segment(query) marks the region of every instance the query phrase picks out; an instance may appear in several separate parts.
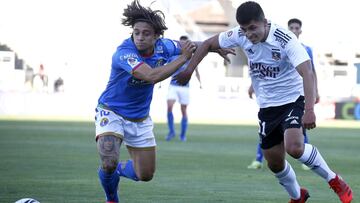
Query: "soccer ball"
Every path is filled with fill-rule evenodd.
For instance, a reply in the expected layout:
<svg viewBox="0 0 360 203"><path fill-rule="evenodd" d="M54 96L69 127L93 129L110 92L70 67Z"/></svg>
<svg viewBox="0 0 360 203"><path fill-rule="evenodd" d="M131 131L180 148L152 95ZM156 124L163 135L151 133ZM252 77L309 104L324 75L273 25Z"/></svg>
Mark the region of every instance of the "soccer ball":
<svg viewBox="0 0 360 203"><path fill-rule="evenodd" d="M14 203L40 203L40 202L34 199L30 198L24 198L19 200L18 200Z"/></svg>

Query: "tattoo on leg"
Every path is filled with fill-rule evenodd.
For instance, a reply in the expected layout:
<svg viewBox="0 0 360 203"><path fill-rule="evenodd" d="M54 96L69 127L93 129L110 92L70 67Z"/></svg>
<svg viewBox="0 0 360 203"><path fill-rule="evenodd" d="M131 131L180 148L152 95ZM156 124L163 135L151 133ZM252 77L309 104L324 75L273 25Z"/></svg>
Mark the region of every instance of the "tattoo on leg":
<svg viewBox="0 0 360 203"><path fill-rule="evenodd" d="M97 144L97 146L102 164L102 168L109 173L114 171L116 169L119 157L120 150L120 146L122 141L120 138L113 136L102 136L98 139Z"/></svg>

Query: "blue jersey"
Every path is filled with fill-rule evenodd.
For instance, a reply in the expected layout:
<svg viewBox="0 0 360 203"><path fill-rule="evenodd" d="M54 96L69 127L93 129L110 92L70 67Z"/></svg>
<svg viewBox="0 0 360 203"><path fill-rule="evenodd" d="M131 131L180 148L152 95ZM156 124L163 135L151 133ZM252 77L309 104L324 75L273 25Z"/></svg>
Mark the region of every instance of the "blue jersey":
<svg viewBox="0 0 360 203"><path fill-rule="evenodd" d="M175 78L180 72L184 71L189 63L189 61L186 62L186 63L175 72L172 74L170 83L171 85L180 86L189 87L189 82L185 85L180 85L178 84L176 79ZM176 56L172 57L169 61L169 63L177 58L179 56Z"/></svg>
<svg viewBox="0 0 360 203"><path fill-rule="evenodd" d="M303 44L302 43L303 46L306 50L309 56L311 61L312 67L314 69L313 55L311 47L307 46Z"/></svg>
<svg viewBox="0 0 360 203"><path fill-rule="evenodd" d="M181 54L181 48L178 42L163 38L157 40L154 49L154 53L150 56L141 56L131 38L128 38L118 47L112 58L112 64L110 78L106 88L99 98L98 103L103 105L125 118L134 119L139 119L147 117L149 114L153 91L154 84L135 78L131 73L139 66L144 63L148 64L152 69L164 65L172 56Z"/></svg>

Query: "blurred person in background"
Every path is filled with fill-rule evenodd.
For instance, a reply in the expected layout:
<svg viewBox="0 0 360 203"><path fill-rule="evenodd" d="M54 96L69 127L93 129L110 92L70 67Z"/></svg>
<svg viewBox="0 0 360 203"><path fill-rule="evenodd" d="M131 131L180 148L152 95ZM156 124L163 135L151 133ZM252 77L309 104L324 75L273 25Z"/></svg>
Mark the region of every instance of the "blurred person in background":
<svg viewBox="0 0 360 203"><path fill-rule="evenodd" d="M325 180L337 195L342 203L350 203L354 197L349 185L337 174L330 168L316 147L311 144L304 144L303 128L312 129L316 127L316 118L314 107L316 99L315 80L310 58L306 51L295 35L290 31L281 27L266 19L263 10L258 3L251 1L243 2L236 10L236 19L239 25L229 30L216 35L206 40L198 47L186 69L178 75L177 79L180 84L184 84L189 81L194 70L209 51L221 48L230 48L239 47L243 49L247 55L252 85L255 91L260 109L258 113L260 143L268 166L290 197L290 203L305 203L309 197L309 193L306 188L301 188L297 180L295 172L286 158L286 154L311 168L311 170Z"/></svg>
<svg viewBox="0 0 360 203"><path fill-rule="evenodd" d="M168 91L167 100L167 120L169 131L165 140L169 141L176 136L175 130L173 110L173 106L177 100L180 104L182 116L180 126L181 124L180 140L184 142L187 140L186 134L188 123L187 107L189 103L189 82L183 86L178 84L175 78L177 74L185 69L188 62L187 62L172 75ZM200 84L201 89L201 84L200 75L197 68L195 70L196 76ZM182 42L189 40L187 36L181 36L179 40ZM176 57L173 57L172 60L176 60Z"/></svg>
<svg viewBox="0 0 360 203"><path fill-rule="evenodd" d="M299 40L299 37L302 32L302 21L296 18L293 18L288 21L288 29L294 33ZM263 165L263 154L261 149L260 142L257 146L256 157L254 161L246 168L250 169L261 169ZM318 103L320 99L317 82L317 76L313 60L313 53L311 47L307 46L306 45L302 43L303 46L307 52L310 58L312 66L312 71L313 69L315 79L315 83L316 99L315 103ZM303 129L304 137L304 143L309 143L309 141L307 133L306 134L306 129ZM248 90L249 97L251 98L254 93L254 89L253 89L252 85L251 85ZM302 164L302 168L305 170L309 170L311 169L304 164Z"/></svg>

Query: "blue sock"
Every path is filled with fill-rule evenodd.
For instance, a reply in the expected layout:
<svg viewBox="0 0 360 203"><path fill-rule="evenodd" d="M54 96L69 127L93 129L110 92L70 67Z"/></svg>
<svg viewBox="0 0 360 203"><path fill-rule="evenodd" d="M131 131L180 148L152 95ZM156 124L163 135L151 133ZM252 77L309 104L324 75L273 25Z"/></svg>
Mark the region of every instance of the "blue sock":
<svg viewBox="0 0 360 203"><path fill-rule="evenodd" d="M117 193L119 181L120 179L116 171L114 173L110 174L109 174L105 172L100 168L98 172L99 179L103 188L105 192L107 201L118 202L119 202L118 194Z"/></svg>
<svg viewBox="0 0 360 203"><path fill-rule="evenodd" d="M174 121L173 113L172 112L168 112L167 114L168 126L170 135L171 134L175 134Z"/></svg>
<svg viewBox="0 0 360 203"><path fill-rule="evenodd" d="M187 117L183 117L181 121L181 131L180 138L185 138L186 134L187 127L188 125L188 121Z"/></svg>
<svg viewBox="0 0 360 203"><path fill-rule="evenodd" d="M133 180L136 181L140 180L139 179L136 174L133 165L133 161L129 159L125 164L125 167L122 167L122 163L120 162L117 167L116 171L117 171L119 175Z"/></svg>
<svg viewBox="0 0 360 203"><path fill-rule="evenodd" d="M304 143L309 143L308 137L306 131L305 130L303 131L304 135Z"/></svg>
<svg viewBox="0 0 360 203"><path fill-rule="evenodd" d="M260 142L257 146L256 160L260 162L264 161L263 160L263 155L262 150L260 144Z"/></svg>

